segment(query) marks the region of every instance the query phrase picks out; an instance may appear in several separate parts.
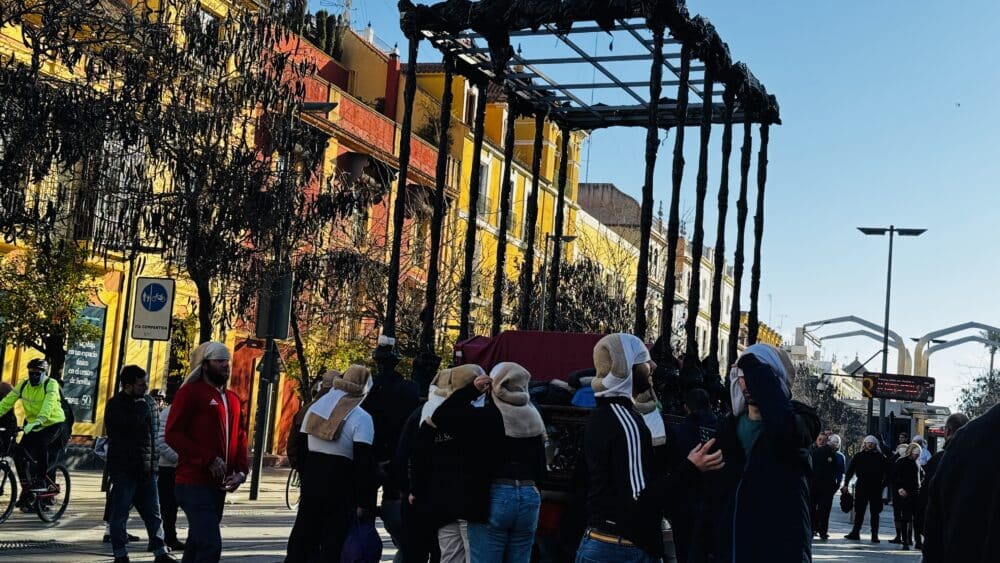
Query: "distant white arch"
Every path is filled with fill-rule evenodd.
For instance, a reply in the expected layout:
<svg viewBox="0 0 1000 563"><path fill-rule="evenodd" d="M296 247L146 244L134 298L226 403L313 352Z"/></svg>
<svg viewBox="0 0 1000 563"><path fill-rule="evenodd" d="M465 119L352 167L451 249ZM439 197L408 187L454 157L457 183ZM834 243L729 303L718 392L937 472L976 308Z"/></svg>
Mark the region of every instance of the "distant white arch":
<svg viewBox="0 0 1000 563"><path fill-rule="evenodd" d="M806 323L801 327L805 330L811 327L820 327L833 324L852 323L860 325L878 333L877 339L882 340L883 326L853 315L839 317ZM904 339L895 331L889 330L889 335L893 342L898 352L897 367L897 373L903 375L910 375L913 364L909 351L906 346ZM833 336L847 337L845 335L849 334L852 336L872 336L865 331L855 331L861 334L845 333Z"/></svg>
<svg viewBox="0 0 1000 563"><path fill-rule="evenodd" d="M933 331L920 338L915 348L914 355L915 375L927 376L928 372L928 358L932 353L970 342L976 342L984 344L992 344L990 340L978 335L973 335L960 338L943 343L930 345L931 341L940 337L972 329L1000 332L1000 328L982 323L976 322L967 322L961 324Z"/></svg>

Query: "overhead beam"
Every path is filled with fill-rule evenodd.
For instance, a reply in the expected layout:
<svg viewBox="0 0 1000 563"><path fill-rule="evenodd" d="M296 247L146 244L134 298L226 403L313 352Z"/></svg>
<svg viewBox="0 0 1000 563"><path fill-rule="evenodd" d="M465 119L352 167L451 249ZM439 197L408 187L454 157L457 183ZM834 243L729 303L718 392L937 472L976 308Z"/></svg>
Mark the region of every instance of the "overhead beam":
<svg viewBox="0 0 1000 563"><path fill-rule="evenodd" d="M588 64L592 61L597 62L619 62L642 61L649 61L652 57L648 54L630 54L628 55L614 55L592 56L588 59L577 57L561 57L530 59L526 59L526 62L537 65L558 64ZM681 53L675 53L663 54L664 58L679 59Z"/></svg>
<svg viewBox="0 0 1000 563"><path fill-rule="evenodd" d="M647 101L630 87L624 84L622 80L603 66L600 62L594 61L592 56L576 44L565 34L558 33L555 27L548 23L544 27L555 34L558 38L580 56L587 60L595 68L616 84L637 101L645 108L649 105Z"/></svg>

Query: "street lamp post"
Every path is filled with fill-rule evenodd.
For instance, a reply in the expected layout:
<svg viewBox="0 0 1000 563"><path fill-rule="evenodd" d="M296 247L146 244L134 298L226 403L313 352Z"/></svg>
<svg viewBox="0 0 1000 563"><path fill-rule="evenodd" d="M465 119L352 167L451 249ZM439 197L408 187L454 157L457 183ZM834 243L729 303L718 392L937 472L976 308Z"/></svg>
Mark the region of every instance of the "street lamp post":
<svg viewBox="0 0 1000 563"><path fill-rule="evenodd" d="M554 240L557 238L562 242L567 243L576 239L576 235L571 235L555 236L550 233L546 233L543 254L543 262L541 280L541 286L542 296L541 305L540 324L539 331L545 331L546 315L545 299L546 291L546 280L548 267L549 245L550 240Z"/></svg>
<svg viewBox="0 0 1000 563"><path fill-rule="evenodd" d="M867 236L878 236L889 235L889 244L884 323L883 329L882 374L888 373L888 349L892 266L894 235L919 237L927 229L897 228L893 225L887 228L881 227L858 227L858 230ZM884 440L887 431L886 407L885 400L880 398L878 435ZM873 403L874 399L869 397L867 412L869 423L869 431L872 432Z"/></svg>

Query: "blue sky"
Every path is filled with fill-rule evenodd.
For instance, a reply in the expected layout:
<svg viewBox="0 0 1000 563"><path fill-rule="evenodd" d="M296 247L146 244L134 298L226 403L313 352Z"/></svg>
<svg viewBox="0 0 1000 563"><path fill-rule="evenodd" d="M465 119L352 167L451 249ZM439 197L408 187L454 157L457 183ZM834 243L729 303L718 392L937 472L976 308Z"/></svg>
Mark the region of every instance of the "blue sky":
<svg viewBox="0 0 1000 563"><path fill-rule="evenodd" d="M1000 74L993 63L1000 26L1000 4L994 0L965 0L957 4L926 0L689 0L689 9L710 19L731 48L734 59L745 61L780 101L784 125L772 129L768 175L761 310L763 319L791 337L794 327L810 321L846 315L857 315L881 324L884 311L887 238L863 237L854 227L889 225L928 228L920 238L897 240L894 258L891 327L907 338L970 320L1000 326L1000 302L995 295L1000 266L996 260L1000 165L1000 106L992 102L1000 88ZM640 129L595 132L583 168L590 181L610 181L637 197L642 181L644 134ZM931 375L938 378L938 403L954 406L958 387L989 362L984 347L969 343L932 356ZM353 23L359 30L371 21L379 38L389 44L402 42L395 3L389 0L354 0ZM834 341L823 350L847 361L857 355L863 360L877 351L881 343L863 338ZM682 210L693 218L697 131L689 129ZM671 135L661 149L656 178L656 197L669 204ZM707 225L714 225L719 161L718 129L713 131ZM575 36L591 52L608 52L607 36ZM331 10L342 4L312 1L313 7ZM545 54L551 47L533 44L531 54ZM856 328L842 325L819 333L831 334ZM431 61L436 54L424 46L421 57ZM646 72L641 66L625 70Z"/></svg>

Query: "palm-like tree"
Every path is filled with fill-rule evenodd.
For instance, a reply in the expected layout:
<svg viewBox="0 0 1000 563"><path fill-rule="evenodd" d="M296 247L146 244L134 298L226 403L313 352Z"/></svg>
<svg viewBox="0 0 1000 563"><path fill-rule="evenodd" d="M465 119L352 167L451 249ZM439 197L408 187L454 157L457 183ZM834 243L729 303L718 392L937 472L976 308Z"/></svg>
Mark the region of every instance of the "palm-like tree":
<svg viewBox="0 0 1000 563"><path fill-rule="evenodd" d="M989 378L992 380L994 372L994 362L996 353L1000 350L1000 331L992 330L986 330L981 333L982 337L990 341L990 343L984 345L990 353L990 357Z"/></svg>

